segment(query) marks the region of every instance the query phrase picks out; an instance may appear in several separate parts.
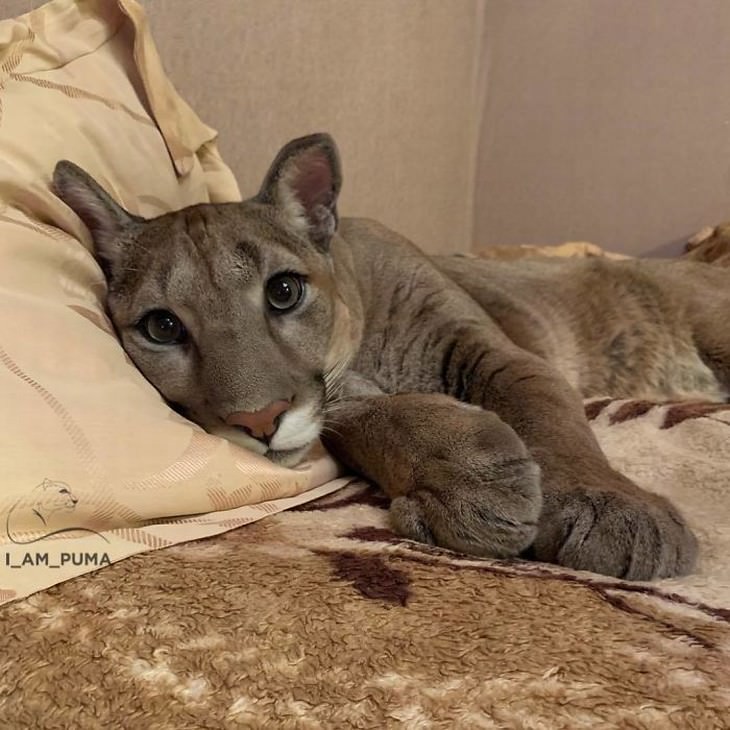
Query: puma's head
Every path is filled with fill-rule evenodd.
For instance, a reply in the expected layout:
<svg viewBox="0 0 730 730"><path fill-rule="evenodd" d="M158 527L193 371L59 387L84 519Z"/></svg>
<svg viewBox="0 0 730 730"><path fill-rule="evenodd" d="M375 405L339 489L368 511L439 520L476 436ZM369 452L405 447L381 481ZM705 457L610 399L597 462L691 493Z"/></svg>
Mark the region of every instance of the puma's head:
<svg viewBox="0 0 730 730"><path fill-rule="evenodd" d="M257 196L241 203L197 205L148 220L132 215L117 204L88 174L67 160L57 163L53 184L58 195L80 216L89 229L108 284L108 308L123 345L139 369L177 411L209 430L289 466L302 458L321 430L323 408L333 380L355 350L348 307L339 290L329 246L338 224L336 202L342 179L334 140L323 134L293 140L276 157Z"/></svg>

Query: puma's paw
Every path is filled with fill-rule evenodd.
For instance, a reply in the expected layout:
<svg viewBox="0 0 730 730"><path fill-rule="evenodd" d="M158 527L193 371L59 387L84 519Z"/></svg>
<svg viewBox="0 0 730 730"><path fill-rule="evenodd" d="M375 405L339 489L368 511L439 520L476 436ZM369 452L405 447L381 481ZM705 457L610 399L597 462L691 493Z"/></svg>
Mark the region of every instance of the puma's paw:
<svg viewBox="0 0 730 730"><path fill-rule="evenodd" d="M329 430L323 435L326 445L343 463L381 487L391 498L391 521L399 535L478 556L504 557L517 555L534 540L542 503L539 467L516 432L493 412L460 402L446 395L413 393L390 396L365 396L352 399L334 413Z"/></svg>
<svg viewBox="0 0 730 730"><path fill-rule="evenodd" d="M537 465L525 451L507 460L495 462L493 453L470 453L469 458L429 459L420 467L416 482L419 486L413 491L392 501L390 512L392 522L398 534L411 539L478 556L500 558L516 556L534 541L541 508L540 472Z"/></svg>
<svg viewBox="0 0 730 730"><path fill-rule="evenodd" d="M649 580L683 575L693 571L698 551L697 540L678 511L667 499L635 488L630 490L578 490L571 492L546 493L539 531L532 550L536 558L575 569L585 570L630 580Z"/></svg>

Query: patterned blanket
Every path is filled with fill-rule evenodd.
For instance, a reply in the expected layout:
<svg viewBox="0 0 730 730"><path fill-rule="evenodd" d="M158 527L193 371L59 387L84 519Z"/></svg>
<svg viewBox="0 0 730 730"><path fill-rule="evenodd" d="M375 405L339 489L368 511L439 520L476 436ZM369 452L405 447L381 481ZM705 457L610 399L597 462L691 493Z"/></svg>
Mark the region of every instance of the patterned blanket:
<svg viewBox="0 0 730 730"><path fill-rule="evenodd" d="M0 608L0 723L3 728L75 728L123 727L128 730L204 728L652 728L728 728L730 720L730 406L703 404L657 405L641 401L594 400L585 405L595 431L614 464L648 488L673 497L697 528L703 549L699 573L654 584L632 584L521 561L477 560L397 539L388 527L385 497L362 483L226 534L133 557Z"/></svg>

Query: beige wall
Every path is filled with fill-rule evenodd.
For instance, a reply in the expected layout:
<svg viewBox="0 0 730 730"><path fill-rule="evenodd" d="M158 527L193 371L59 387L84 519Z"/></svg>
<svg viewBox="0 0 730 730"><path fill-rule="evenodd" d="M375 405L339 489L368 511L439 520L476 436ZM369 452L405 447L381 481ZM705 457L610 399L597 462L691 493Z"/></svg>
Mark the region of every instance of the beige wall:
<svg viewBox="0 0 730 730"><path fill-rule="evenodd" d="M622 252L638 253L678 251L679 241L702 226L730 219L730 2L722 0L488 0L487 11L488 93L482 129L476 196L475 238L482 243L551 243L567 239L590 240Z"/></svg>
<svg viewBox="0 0 730 730"><path fill-rule="evenodd" d="M244 194L254 193L278 147L293 137L319 130L331 131L340 145L344 169L344 186L340 209L343 214L373 216L398 229L432 251L468 249L471 240L473 179L478 115L481 105L476 76L483 4L480 0L208 0L204 5L216 12L201 12L201 0L146 0L146 5L163 60L176 85L191 103L220 132L222 152L236 174Z"/></svg>

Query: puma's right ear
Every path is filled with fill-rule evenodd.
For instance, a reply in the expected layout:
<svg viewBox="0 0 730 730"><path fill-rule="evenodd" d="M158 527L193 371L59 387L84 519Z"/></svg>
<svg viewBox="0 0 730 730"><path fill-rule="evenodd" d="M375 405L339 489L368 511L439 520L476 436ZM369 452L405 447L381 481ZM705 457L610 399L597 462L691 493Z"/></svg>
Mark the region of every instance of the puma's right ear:
<svg viewBox="0 0 730 730"><path fill-rule="evenodd" d="M73 209L89 229L93 239L97 255L112 265L120 253L120 234L132 224L143 220L129 213L114 201L108 193L85 171L70 161L64 160L57 163L53 176L53 186L56 193L69 207Z"/></svg>
<svg viewBox="0 0 730 730"><path fill-rule="evenodd" d="M277 206L284 214L289 225L299 231L307 234L321 248L326 249L330 238L336 231L338 220L336 205L342 181L339 157L334 140L327 134L321 133L295 139L283 147L271 165L256 199L260 202Z"/></svg>

